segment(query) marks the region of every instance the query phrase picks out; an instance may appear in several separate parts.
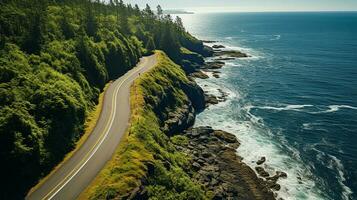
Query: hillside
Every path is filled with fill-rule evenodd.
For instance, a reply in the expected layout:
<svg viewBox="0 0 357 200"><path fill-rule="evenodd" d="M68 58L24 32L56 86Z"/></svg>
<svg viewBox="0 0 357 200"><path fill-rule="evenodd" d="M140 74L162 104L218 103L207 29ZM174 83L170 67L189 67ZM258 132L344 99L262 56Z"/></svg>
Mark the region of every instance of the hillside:
<svg viewBox="0 0 357 200"><path fill-rule="evenodd" d="M72 150L76 142L84 132L84 123L90 112L98 102L98 97L107 82L118 77L131 69L142 55L150 54L155 49L163 50L171 59L190 68L191 63L187 61L182 61L184 57L182 47L203 54L207 54L202 43L184 30L180 17L172 21L170 16L160 14L156 16L148 5L143 11L136 6L126 5L121 1L111 1L107 4L85 0L2 0L0 4L0 152L1 170L3 177L0 193L0 199L21 199L31 187L43 177Z"/></svg>

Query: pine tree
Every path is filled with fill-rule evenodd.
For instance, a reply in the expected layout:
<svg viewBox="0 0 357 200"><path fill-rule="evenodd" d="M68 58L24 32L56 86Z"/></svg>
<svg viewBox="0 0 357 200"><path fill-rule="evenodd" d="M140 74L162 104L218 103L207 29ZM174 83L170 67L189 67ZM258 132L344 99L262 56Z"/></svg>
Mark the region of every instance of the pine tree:
<svg viewBox="0 0 357 200"><path fill-rule="evenodd" d="M166 52L169 56L171 58L175 61L178 61L180 56L180 45L178 42L178 40L173 33L173 31L171 28L170 23L166 22L163 28L164 29L161 35L160 45L160 49Z"/></svg>
<svg viewBox="0 0 357 200"><path fill-rule="evenodd" d="M179 31L185 31L185 30L182 19L178 16L176 16L175 23Z"/></svg>
<svg viewBox="0 0 357 200"><path fill-rule="evenodd" d="M163 10L161 6L159 4L157 7L157 13L158 19L161 19L163 14Z"/></svg>
<svg viewBox="0 0 357 200"><path fill-rule="evenodd" d="M154 49L155 51L156 47L154 41L152 37L150 37L147 42L146 47L146 48L150 54Z"/></svg>
<svg viewBox="0 0 357 200"><path fill-rule="evenodd" d="M97 31L98 27L93 11L91 5L89 5L87 10L86 17L86 32L88 35L89 36L94 37Z"/></svg>
<svg viewBox="0 0 357 200"><path fill-rule="evenodd" d="M147 17L152 18L154 17L154 15L153 11L152 11L150 6L147 4L146 3L146 8L144 9L144 13L145 13Z"/></svg>

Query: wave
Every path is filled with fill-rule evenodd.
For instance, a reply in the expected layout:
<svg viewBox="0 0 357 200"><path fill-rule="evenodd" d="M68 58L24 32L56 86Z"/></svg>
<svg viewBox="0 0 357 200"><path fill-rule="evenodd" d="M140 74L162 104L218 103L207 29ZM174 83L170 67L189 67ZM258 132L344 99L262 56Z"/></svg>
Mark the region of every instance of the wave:
<svg viewBox="0 0 357 200"><path fill-rule="evenodd" d="M234 39L234 37L226 37L223 39L227 41L223 42L215 42L208 44L204 44L211 47L215 45L222 45L226 47L222 49L224 50L228 50L239 51L245 53L247 53L250 57L245 58L241 58L241 59L246 60L255 60L259 59L264 58L264 55L261 53L254 50L253 49L241 46L238 46L232 45L230 41Z"/></svg>
<svg viewBox="0 0 357 200"><path fill-rule="evenodd" d="M314 112L311 113L314 114L329 113L331 113L339 111L341 109L348 109L357 110L357 107L355 107L347 105L331 105L327 107L330 108L324 111Z"/></svg>
<svg viewBox="0 0 357 200"><path fill-rule="evenodd" d="M268 110L285 111L303 111L302 109L306 108L307 107L313 107L313 105L288 105L284 107L262 106L251 106L251 108L262 109Z"/></svg>
<svg viewBox="0 0 357 200"><path fill-rule="evenodd" d="M272 41L280 40L281 39L281 35L274 35L274 38L270 39Z"/></svg>
<svg viewBox="0 0 357 200"><path fill-rule="evenodd" d="M281 190L277 192L278 197L285 199L293 199L296 197L301 197L304 199L324 199L320 196L321 192L317 187L315 183L311 178L313 175L309 166L306 166L301 160L299 151L293 147L286 144L281 144L274 139L275 134L265 125L263 119L249 112L254 106L235 107L227 111L227 106L221 106L217 105L211 107L198 115L196 119L195 127L202 126L208 126L235 134L242 145L237 150L238 154L243 157L243 161L249 166L254 169L256 166L256 162L261 156L265 156L267 159L263 166L269 174L274 175L276 171L283 171L288 174L288 178L277 181L281 186ZM236 98L229 98L226 103L229 104L233 101L245 101L236 90L228 90L225 85L213 79L201 80L197 83L207 90L214 92L219 88L229 92ZM297 109L305 107L307 105L289 105L284 108ZM283 151L287 145L288 149ZM206 83L211 81L211 84Z"/></svg>
<svg viewBox="0 0 357 200"><path fill-rule="evenodd" d="M342 194L341 198L345 200L349 200L351 195L352 194L353 194L352 190L347 186L344 183L346 180L344 172L344 167L340 160L336 157L331 155L327 155L331 158L329 163L327 167L331 169L333 169L337 171L338 173L337 179L342 189Z"/></svg>
<svg viewBox="0 0 357 200"><path fill-rule="evenodd" d="M316 114L331 113L339 111L342 109L348 109L357 110L357 107L346 105L333 105L325 106L329 109L321 111L317 111L311 112L311 109L310 110L304 110L307 108L319 109L323 106L319 106L307 104L302 104L304 105L287 105L282 107L266 106L249 106L250 109L254 108L257 109L271 110L280 111L291 111L304 112L312 114Z"/></svg>

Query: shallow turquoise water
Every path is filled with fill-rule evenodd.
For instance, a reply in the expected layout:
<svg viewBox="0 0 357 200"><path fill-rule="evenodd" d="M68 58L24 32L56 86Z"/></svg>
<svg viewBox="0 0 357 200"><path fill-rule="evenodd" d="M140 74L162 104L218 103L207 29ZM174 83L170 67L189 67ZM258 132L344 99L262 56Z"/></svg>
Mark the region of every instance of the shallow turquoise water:
<svg viewBox="0 0 357 200"><path fill-rule="evenodd" d="M265 167L273 174L276 169L288 172L288 178L280 181L282 188L277 194L285 199L357 199L357 55L357 13L349 13L230 13L182 15L185 25L190 32L202 39L215 40L231 49L238 49L253 56L252 58L229 61L222 71L222 77L218 79L198 80L199 84L209 93L216 93L219 87L230 93L229 100L205 111L198 116L196 126L208 125L229 131L237 135L242 144L238 151L243 157L246 163L253 167L260 156L266 156L268 160Z"/></svg>

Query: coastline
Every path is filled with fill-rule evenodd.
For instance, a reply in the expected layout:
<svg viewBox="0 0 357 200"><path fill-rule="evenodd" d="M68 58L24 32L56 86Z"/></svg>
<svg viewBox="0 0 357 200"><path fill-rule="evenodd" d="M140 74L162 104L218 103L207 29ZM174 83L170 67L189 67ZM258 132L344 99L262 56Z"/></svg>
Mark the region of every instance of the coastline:
<svg viewBox="0 0 357 200"><path fill-rule="evenodd" d="M279 179L285 179L287 176L286 172L276 171L274 175L270 174L262 167L266 160L264 156L256 161L257 167L252 168L243 162L243 158L238 154L237 150L240 146L239 137L227 132L219 130L215 130L210 127L201 126L193 128L190 128L183 133L190 138L189 144L185 146L179 146L180 149L188 153L188 155L193 155L193 168L197 171L199 175L193 178L214 189L217 184L217 179L226 184L231 186L230 193L226 191L219 191L219 198L249 199L255 197L252 199L275 199L279 196L276 192L280 190L281 186L277 183ZM187 73L190 78L197 79L220 78L220 69L226 65L225 61L246 58L250 58L251 55L244 53L239 50L230 50L225 46L216 41L202 41L207 49L211 49L213 55L205 57L205 61L202 65L192 72ZM205 95L206 109L211 106L227 101L229 94L219 88L217 95L211 95L208 91L204 91ZM229 173L231 177L222 181L219 176L212 178L210 172L211 169L218 171L222 174ZM231 138L232 143L216 138L216 132ZM240 189L232 189L239 184ZM217 148L219 152L224 152L217 155ZM222 170L222 163L226 164ZM241 180L236 183L235 180ZM243 196L239 196L243 193Z"/></svg>
<svg viewBox="0 0 357 200"><path fill-rule="evenodd" d="M138 79L132 87L132 94L135 98L131 97L132 112L131 128L123 140L127 142L119 147L112 159L87 189L82 194L80 198L96 199L101 198L140 199L156 198L161 199L171 198L186 199L277 199L274 190L279 190L281 186L277 184L277 180L287 175L283 173L264 178L257 175L255 171L243 162L243 158L238 155L236 150L240 144L236 136L230 133L206 127L193 128L195 123L196 115L213 104L225 101L227 95L222 90L219 97L207 95L197 83L192 75L201 70L214 70L219 77L218 70L225 65L223 61L205 62L205 58L216 56L218 51L203 45L201 51L191 51L182 47L182 65L177 65L162 52L158 51L159 59L157 66ZM230 57L240 58L249 56L237 51L227 53L220 51L219 56L223 58ZM261 173L265 171L260 169Z"/></svg>

